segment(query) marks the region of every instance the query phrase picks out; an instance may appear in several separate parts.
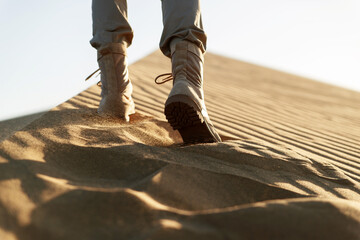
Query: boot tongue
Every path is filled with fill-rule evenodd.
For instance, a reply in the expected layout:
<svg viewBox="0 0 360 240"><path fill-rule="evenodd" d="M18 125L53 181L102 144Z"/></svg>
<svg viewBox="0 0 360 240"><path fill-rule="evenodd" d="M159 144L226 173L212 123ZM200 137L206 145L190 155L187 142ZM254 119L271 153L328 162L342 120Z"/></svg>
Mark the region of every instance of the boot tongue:
<svg viewBox="0 0 360 240"><path fill-rule="evenodd" d="M193 43L186 41L182 41L171 44L172 57L172 70L174 78L174 83L178 79L185 79L190 82L197 87L202 88L203 70L203 55L200 49Z"/></svg>

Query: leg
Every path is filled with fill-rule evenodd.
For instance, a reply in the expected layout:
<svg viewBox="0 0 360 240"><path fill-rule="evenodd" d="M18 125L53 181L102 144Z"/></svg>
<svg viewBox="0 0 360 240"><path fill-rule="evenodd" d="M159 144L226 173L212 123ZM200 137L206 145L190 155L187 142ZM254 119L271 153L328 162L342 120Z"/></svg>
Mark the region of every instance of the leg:
<svg viewBox="0 0 360 240"><path fill-rule="evenodd" d="M130 46L133 38L133 32L131 27L128 22L127 17L127 4L126 0L93 0L92 3L93 34L93 37L90 42L93 47L97 49L110 43L116 43L124 45L128 48Z"/></svg>
<svg viewBox="0 0 360 240"><path fill-rule="evenodd" d="M98 111L100 115L116 117L122 118L128 121L129 115L135 113L135 106L131 96L132 92L132 85L128 73L128 66L126 52L127 47L131 45L133 34L132 30L127 20L127 5L126 0L93 0L92 4L93 16L93 37L90 42L93 47L97 49L98 55L98 62L101 72L101 80L102 86L101 99Z"/></svg>
<svg viewBox="0 0 360 240"><path fill-rule="evenodd" d="M203 29L202 20L200 10L200 0L162 0L163 23L164 25L163 31L160 42L160 48L164 55L170 57L171 55L170 44L173 40L177 41L182 40L186 40L193 43L199 47L203 53L205 53L206 47L206 42L207 38L205 33Z"/></svg>
<svg viewBox="0 0 360 240"><path fill-rule="evenodd" d="M220 142L221 140L210 120L205 105L203 87L203 64L206 45L206 36L202 27L201 16L199 7L200 3L199 0L162 0L164 29L160 45L161 49L165 55L171 57L172 63L173 87L165 104L165 114L168 121L174 129L179 131L185 143L212 142Z"/></svg>

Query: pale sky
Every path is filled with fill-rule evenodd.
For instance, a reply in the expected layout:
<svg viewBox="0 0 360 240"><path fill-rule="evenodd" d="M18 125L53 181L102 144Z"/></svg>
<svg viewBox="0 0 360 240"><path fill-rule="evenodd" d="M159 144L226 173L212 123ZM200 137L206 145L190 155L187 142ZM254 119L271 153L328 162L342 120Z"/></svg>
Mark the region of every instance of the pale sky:
<svg viewBox="0 0 360 240"><path fill-rule="evenodd" d="M202 0L202 9L204 26L208 36L208 51L257 64L360 91L360 0L355 0ZM67 0L59 1L39 0L27 1L0 0L0 65L1 71L0 120L2 120L49 109L65 101L96 82L85 83L84 78L90 73L97 69L96 52L89 44L92 32L91 25L91 1L79 0L73 1ZM162 29L161 0L129 0L129 19L135 33L133 45L129 49L129 59L132 63L157 49Z"/></svg>

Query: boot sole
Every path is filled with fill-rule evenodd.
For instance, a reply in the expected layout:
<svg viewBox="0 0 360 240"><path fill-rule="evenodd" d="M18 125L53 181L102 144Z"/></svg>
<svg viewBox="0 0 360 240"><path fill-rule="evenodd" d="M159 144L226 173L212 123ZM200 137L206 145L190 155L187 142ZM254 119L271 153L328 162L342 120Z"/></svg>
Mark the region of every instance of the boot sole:
<svg viewBox="0 0 360 240"><path fill-rule="evenodd" d="M178 130L183 139L184 143L202 143L221 142L221 138L220 138L210 120L201 113L201 109L186 95L176 95L171 97L166 101L165 108L165 115L167 120L174 130Z"/></svg>

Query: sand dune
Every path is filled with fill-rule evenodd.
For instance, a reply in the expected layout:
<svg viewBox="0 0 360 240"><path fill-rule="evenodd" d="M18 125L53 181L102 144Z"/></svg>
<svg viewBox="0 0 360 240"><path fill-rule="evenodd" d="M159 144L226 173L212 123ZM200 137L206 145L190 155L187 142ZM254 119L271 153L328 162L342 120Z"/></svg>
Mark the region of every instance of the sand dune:
<svg viewBox="0 0 360 240"><path fill-rule="evenodd" d="M221 143L190 145L184 146L179 134L171 129L163 115L163 105L171 87L171 83L159 86L152 82L155 75L170 71L170 62L157 51L131 66L131 77L134 84L134 95L137 111L128 124L116 119L104 119L96 115L100 89L94 86L48 112L0 143L0 239L360 239L360 113L358 109L360 93L351 91L280 72L207 53L205 69L205 95L210 116L225 141Z"/></svg>
<svg viewBox="0 0 360 240"><path fill-rule="evenodd" d="M16 131L20 130L36 119L40 117L44 114L44 112L41 112L37 113L24 116L14 118L2 121L0 121L0 142L13 135Z"/></svg>

